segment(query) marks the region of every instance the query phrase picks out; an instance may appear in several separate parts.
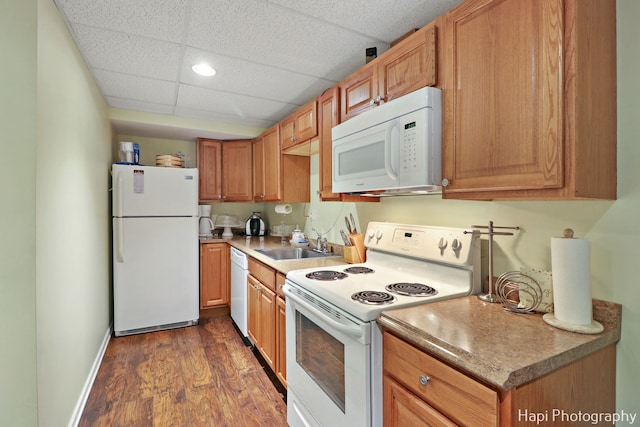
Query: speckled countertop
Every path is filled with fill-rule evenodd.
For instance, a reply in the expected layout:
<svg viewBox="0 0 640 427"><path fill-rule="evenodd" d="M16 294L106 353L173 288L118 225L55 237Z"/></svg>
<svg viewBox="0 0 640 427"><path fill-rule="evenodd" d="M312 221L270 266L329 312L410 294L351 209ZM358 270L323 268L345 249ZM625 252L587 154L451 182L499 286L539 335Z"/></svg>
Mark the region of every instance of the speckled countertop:
<svg viewBox="0 0 640 427"><path fill-rule="evenodd" d="M290 247L290 245L281 245L281 237L270 237L272 236L258 237L253 237L249 238L243 237L235 237L231 239L200 239L200 243L226 243L244 252L248 255L270 266L280 272L285 274L292 270L319 267L328 267L346 264L342 255L342 247L330 245L330 250L334 250L337 256L331 256L324 258L312 258L296 260L277 261L261 253L256 251L256 249Z"/></svg>
<svg viewBox="0 0 640 427"><path fill-rule="evenodd" d="M558 368L618 341L621 333L621 305L593 299L593 318L604 325L604 332L594 335L579 334L558 329L544 322L541 314L518 314L505 311L500 304L493 304L480 301L475 295L408 308L384 311L377 320L378 324L416 346L450 364L456 368L488 384L503 390L508 390L540 377Z"/></svg>

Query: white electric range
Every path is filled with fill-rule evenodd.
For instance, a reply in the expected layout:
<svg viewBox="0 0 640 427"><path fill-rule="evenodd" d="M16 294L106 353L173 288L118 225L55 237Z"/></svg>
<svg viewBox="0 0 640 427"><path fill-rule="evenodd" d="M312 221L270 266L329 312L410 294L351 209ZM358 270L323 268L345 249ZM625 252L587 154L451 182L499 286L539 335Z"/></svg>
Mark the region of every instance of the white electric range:
<svg viewBox="0 0 640 427"><path fill-rule="evenodd" d="M382 426L382 334L374 319L384 310L412 306L479 293L481 289L479 232L465 229L373 222L368 225L364 238L367 249L366 263L325 268L315 268L291 271L287 275L284 291L287 298L287 346L288 422L291 427L340 425L359 426Z"/></svg>

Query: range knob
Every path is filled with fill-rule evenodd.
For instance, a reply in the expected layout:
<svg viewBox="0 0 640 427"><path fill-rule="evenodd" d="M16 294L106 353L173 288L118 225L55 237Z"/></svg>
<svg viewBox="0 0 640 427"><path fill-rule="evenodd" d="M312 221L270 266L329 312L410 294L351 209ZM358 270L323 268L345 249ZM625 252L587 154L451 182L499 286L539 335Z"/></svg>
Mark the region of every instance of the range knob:
<svg viewBox="0 0 640 427"><path fill-rule="evenodd" d="M443 237L441 237L438 243L438 248L440 249L441 255L445 252L444 251L448 245L448 244L447 240Z"/></svg>
<svg viewBox="0 0 640 427"><path fill-rule="evenodd" d="M457 257L458 256L462 247L462 243L457 239L454 239L452 243L452 248Z"/></svg>
<svg viewBox="0 0 640 427"><path fill-rule="evenodd" d="M378 243L382 237L383 235L382 231L380 230L378 230L376 234L376 243Z"/></svg>

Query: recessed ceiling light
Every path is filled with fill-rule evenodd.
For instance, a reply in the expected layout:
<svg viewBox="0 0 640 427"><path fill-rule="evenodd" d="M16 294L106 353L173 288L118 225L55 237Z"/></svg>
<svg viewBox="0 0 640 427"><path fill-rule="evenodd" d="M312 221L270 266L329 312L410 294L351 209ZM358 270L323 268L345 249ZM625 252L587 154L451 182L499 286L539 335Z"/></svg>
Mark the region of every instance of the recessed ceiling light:
<svg viewBox="0 0 640 427"><path fill-rule="evenodd" d="M192 70L196 73L200 75L209 77L212 76L216 74L216 70L212 68L209 64L204 63L200 63L192 66Z"/></svg>

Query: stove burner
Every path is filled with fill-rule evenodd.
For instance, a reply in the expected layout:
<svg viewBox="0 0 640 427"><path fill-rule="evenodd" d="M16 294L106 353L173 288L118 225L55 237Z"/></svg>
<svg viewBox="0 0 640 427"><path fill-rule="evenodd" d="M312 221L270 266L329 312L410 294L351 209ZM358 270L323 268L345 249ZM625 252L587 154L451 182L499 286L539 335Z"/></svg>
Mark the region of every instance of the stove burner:
<svg viewBox="0 0 640 427"><path fill-rule="evenodd" d="M344 269L346 270L343 271L347 273L358 274L363 274L372 273L375 271L372 269L367 267L361 266L355 266Z"/></svg>
<svg viewBox="0 0 640 427"><path fill-rule="evenodd" d="M306 278L324 281L337 280L343 279L347 277L347 274L341 272L328 270L319 270L306 274Z"/></svg>
<svg viewBox="0 0 640 427"><path fill-rule="evenodd" d="M393 283L395 284L390 284L385 287L387 291L401 295L408 296L415 296L419 297L426 296L430 296L436 294L437 292L434 288L423 284L417 283Z"/></svg>
<svg viewBox="0 0 640 427"><path fill-rule="evenodd" d="M350 297L354 300L366 304L377 305L381 305L393 303L397 299L392 295L386 292L374 291L363 291L355 293Z"/></svg>

